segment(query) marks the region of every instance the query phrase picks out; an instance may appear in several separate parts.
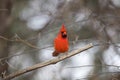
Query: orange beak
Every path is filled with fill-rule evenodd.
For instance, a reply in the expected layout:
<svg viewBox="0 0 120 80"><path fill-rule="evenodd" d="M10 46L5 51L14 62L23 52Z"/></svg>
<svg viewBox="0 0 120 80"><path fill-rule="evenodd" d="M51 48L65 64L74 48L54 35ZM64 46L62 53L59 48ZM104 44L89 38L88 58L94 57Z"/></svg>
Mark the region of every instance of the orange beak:
<svg viewBox="0 0 120 80"><path fill-rule="evenodd" d="M67 35L67 33L65 32L62 34Z"/></svg>

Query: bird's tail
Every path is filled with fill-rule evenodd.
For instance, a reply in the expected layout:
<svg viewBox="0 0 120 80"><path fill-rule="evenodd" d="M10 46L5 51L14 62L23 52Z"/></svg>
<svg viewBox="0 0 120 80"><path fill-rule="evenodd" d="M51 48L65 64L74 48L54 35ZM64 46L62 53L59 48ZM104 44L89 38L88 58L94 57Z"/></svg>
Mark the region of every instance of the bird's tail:
<svg viewBox="0 0 120 80"><path fill-rule="evenodd" d="M59 53L55 51L52 53L52 57L53 56L55 57L59 55Z"/></svg>

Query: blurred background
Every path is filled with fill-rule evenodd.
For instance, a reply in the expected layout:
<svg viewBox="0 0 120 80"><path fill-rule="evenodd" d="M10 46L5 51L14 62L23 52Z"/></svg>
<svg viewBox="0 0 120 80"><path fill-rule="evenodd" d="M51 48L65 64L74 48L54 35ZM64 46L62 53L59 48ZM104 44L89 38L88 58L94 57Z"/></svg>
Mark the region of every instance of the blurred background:
<svg viewBox="0 0 120 80"><path fill-rule="evenodd" d="M60 27L64 23L67 29L70 47L69 51L77 49L89 43L99 44L88 50L74 56L70 58L57 63L57 64L52 65L29 72L15 78L12 80L120 80L120 0L0 0L0 75L4 73L7 75L16 71L21 70L28 67L54 58L51 53L54 51L53 45L53 41L59 31Z"/></svg>

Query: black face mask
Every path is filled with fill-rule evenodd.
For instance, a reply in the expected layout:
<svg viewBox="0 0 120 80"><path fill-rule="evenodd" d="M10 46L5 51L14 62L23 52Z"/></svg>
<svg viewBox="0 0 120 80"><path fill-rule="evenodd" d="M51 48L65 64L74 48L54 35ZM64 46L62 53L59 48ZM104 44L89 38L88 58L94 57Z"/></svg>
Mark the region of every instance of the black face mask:
<svg viewBox="0 0 120 80"><path fill-rule="evenodd" d="M62 38L67 38L67 34L64 33L66 32L61 32L62 36Z"/></svg>

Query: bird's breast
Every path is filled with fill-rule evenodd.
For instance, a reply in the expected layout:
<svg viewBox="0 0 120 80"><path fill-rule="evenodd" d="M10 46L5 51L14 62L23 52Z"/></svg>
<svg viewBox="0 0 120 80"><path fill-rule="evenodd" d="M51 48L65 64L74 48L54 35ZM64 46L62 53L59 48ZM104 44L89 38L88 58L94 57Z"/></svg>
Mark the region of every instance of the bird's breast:
<svg viewBox="0 0 120 80"><path fill-rule="evenodd" d="M66 52L67 51L68 51L69 46L68 42L68 39L66 38L67 39L63 39L59 38L61 39L57 38L56 38L54 42L54 46L56 51L62 53Z"/></svg>

